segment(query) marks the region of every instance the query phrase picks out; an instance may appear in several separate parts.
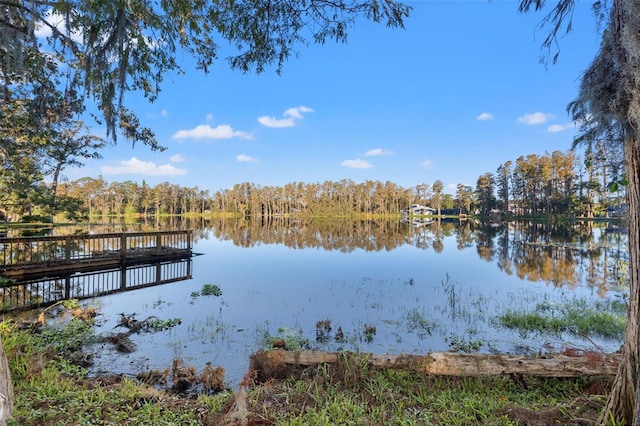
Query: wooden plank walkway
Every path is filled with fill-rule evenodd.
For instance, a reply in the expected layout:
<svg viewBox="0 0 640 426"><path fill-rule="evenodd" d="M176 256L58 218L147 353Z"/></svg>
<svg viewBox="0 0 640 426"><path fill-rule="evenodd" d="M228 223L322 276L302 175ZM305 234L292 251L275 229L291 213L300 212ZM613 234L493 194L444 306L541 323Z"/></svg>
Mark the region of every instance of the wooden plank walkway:
<svg viewBox="0 0 640 426"><path fill-rule="evenodd" d="M0 238L0 275L6 278L21 280L37 277L93 271L137 264L192 257L192 230L168 231L96 234L36 237Z"/></svg>

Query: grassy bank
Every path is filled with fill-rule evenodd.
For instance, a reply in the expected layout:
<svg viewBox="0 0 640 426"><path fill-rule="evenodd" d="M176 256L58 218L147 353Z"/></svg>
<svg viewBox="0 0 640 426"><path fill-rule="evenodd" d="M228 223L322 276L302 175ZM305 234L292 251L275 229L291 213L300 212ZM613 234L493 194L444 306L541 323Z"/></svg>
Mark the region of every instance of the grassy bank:
<svg viewBox="0 0 640 426"><path fill-rule="evenodd" d="M16 398L14 417L9 425L212 425L239 424L236 419L245 419L250 425L361 425L365 424L444 425L587 424L596 418L605 401L609 380L604 378L548 379L521 376L484 378L435 377L413 372L377 369L356 357L345 357L345 361L337 364L295 369L281 379L260 383L250 379L247 393L203 386L205 374L197 374L193 368L176 362L164 372L143 372L135 377L111 376L90 378L84 366L91 364L91 355L83 352L83 345L101 338L92 332L92 313L76 309L63 312L69 318L56 327L45 324L10 321L0 322L0 334L9 359ZM188 377L195 378L192 386L177 386Z"/></svg>

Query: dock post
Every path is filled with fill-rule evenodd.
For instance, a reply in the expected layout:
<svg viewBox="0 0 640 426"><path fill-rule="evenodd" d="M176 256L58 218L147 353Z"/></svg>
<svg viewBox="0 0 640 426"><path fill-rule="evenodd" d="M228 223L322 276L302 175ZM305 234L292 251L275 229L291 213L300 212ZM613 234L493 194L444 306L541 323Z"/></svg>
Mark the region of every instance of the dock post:
<svg viewBox="0 0 640 426"><path fill-rule="evenodd" d="M120 268L120 286L121 290L126 290L127 286L127 266L123 264Z"/></svg>
<svg viewBox="0 0 640 426"><path fill-rule="evenodd" d="M121 264L124 264L126 257L126 243L127 241L126 234L123 233L120 238L120 258Z"/></svg>
<svg viewBox="0 0 640 426"><path fill-rule="evenodd" d="M65 260L66 262L70 262L71 258L71 236L69 235L67 235L65 239Z"/></svg>
<svg viewBox="0 0 640 426"><path fill-rule="evenodd" d="M65 278L65 285L64 298L66 299L70 299L71 297L71 276L69 275L68 274Z"/></svg>

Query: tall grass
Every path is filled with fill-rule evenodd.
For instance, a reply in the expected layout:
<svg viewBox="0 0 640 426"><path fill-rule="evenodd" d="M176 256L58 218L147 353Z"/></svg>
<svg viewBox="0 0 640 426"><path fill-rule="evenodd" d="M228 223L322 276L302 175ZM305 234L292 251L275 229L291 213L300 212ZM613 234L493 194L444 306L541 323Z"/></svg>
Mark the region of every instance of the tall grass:
<svg viewBox="0 0 640 426"><path fill-rule="evenodd" d="M534 308L528 311L517 311L509 310L497 317L497 323L504 327L517 330L524 335L531 332L553 334L568 333L580 336L591 336L612 339L622 338L626 322L627 305L621 300L603 300L589 301L584 298L574 298L562 303L552 303L547 300L536 304Z"/></svg>

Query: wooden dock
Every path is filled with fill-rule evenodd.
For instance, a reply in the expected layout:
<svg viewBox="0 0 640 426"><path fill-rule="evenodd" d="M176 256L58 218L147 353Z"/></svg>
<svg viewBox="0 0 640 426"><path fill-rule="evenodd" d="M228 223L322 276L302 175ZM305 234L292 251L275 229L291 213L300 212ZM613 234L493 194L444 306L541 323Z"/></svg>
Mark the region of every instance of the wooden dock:
<svg viewBox="0 0 640 426"><path fill-rule="evenodd" d="M180 231L117 233L35 237L7 238L0 238L0 276L16 280L24 280L39 277L60 275L101 270L146 263L192 257L192 230Z"/></svg>

